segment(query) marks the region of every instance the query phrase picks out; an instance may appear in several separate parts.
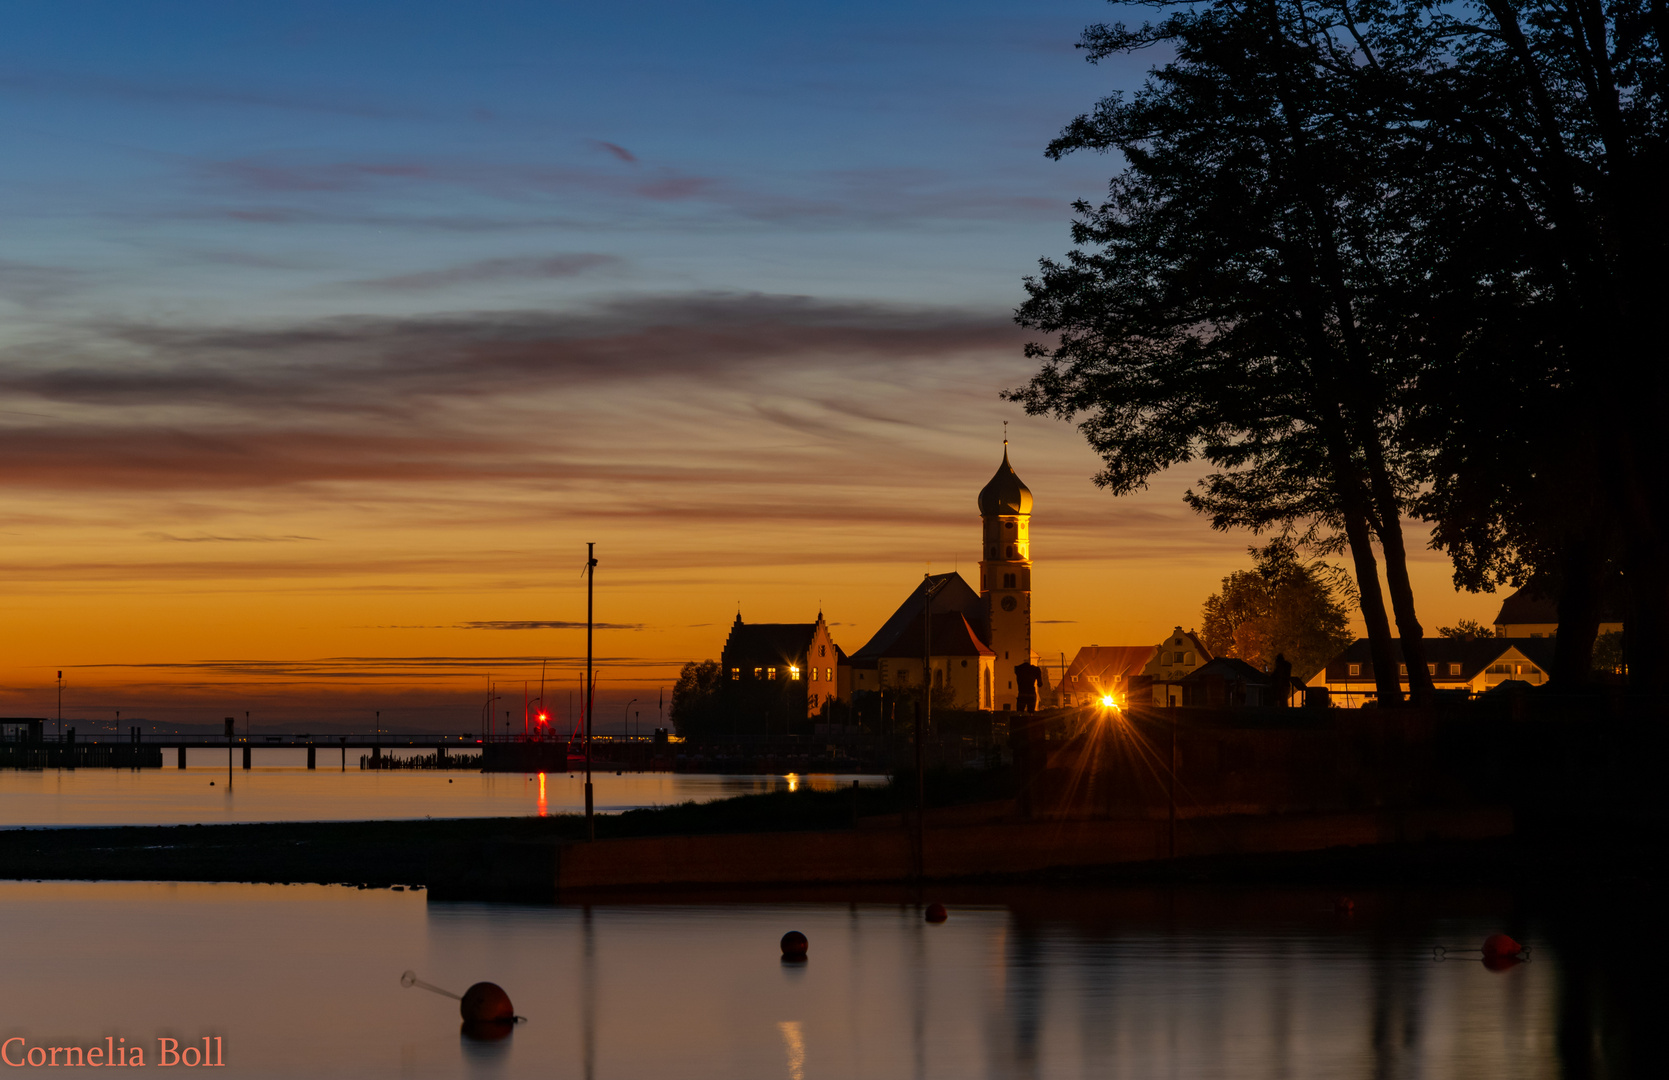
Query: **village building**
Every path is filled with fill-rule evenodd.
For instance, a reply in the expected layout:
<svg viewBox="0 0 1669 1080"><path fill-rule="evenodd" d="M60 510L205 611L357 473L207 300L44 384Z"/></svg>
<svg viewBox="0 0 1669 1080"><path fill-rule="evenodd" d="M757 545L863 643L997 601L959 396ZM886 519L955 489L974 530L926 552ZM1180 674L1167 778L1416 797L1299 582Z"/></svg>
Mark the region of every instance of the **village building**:
<svg viewBox="0 0 1669 1080"><path fill-rule="evenodd" d="M851 655L853 692L876 692L922 686L925 649L932 653L925 661L936 685L948 685L955 690L955 708L1013 711L1020 701L1014 668L1037 660L1031 646L1031 570L1029 529L1033 495L1011 468L1005 439L1002 463L976 499L982 525L978 591L955 572L926 577L864 646ZM929 641L923 642L923 614L931 615Z"/></svg>
<svg viewBox="0 0 1669 1080"><path fill-rule="evenodd" d="M1458 691L1470 694L1483 693L1509 680L1536 686L1546 683L1553 660L1554 642L1550 637L1530 638L1487 638L1471 639L1430 637L1422 639L1429 670L1437 691ZM1352 708L1377 700L1375 670L1366 638L1355 641L1308 681L1309 688L1326 688L1331 705ZM1405 694L1409 691L1406 663L1398 663L1400 683ZM1393 647L1400 656L1400 642Z"/></svg>
<svg viewBox="0 0 1669 1080"><path fill-rule="evenodd" d="M849 674L843 653L833 640L822 612L813 623L744 623L738 611L721 654L722 695L738 705L783 704L786 713L809 718L823 714L832 702L850 697Z"/></svg>
<svg viewBox="0 0 1669 1080"><path fill-rule="evenodd" d="M1210 652L1202 645L1194 631L1184 631L1177 625L1172 635L1158 645L1151 659L1141 672L1152 680L1151 705L1167 706L1183 704L1182 679L1212 659Z"/></svg>
<svg viewBox="0 0 1669 1080"><path fill-rule="evenodd" d="M1558 605L1556 597L1538 581L1534 579L1504 599L1494 622L1495 636L1509 638L1551 638L1556 636L1558 625ZM1603 597L1600 609L1599 634L1623 631L1622 604L1614 588Z"/></svg>
<svg viewBox="0 0 1669 1080"><path fill-rule="evenodd" d="M1080 648L1066 668L1058 685L1057 700L1061 706L1069 707L1110 703L1122 707L1130 703L1144 704L1150 694L1150 680L1143 676L1159 650L1157 646L1107 646L1091 645Z"/></svg>

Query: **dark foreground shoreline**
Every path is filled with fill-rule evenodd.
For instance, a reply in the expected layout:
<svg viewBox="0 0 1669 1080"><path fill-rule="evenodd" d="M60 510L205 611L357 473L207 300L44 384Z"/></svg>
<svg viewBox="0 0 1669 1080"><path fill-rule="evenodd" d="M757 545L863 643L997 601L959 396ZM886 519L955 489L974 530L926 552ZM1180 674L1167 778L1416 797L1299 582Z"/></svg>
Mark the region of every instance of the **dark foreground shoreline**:
<svg viewBox="0 0 1669 1080"><path fill-rule="evenodd" d="M561 845L584 842L584 821L577 814L551 817L0 830L0 879L310 883L382 888L442 886L438 897L477 898L446 889L452 865L476 852L525 853L535 863ZM1532 830L1497 838L1389 843L1293 852L1226 854L1010 873L968 874L937 884L970 887L1024 884L1152 884L1209 883L1332 888L1504 887L1559 891L1639 883L1651 892L1669 853L1669 834L1660 829L1604 826ZM737 807L711 804L597 817L598 840L750 833L758 830L734 827ZM868 884L658 886L583 891L596 899L701 894L733 898L764 893L773 897L814 899L892 896L904 882ZM823 822L776 820L764 836L812 828Z"/></svg>

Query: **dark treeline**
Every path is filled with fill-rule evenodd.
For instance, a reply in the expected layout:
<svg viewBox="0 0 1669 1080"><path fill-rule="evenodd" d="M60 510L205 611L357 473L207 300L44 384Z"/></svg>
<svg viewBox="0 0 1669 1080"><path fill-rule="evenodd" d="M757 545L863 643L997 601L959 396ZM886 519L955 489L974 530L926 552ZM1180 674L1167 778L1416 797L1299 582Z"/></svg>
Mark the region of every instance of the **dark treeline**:
<svg viewBox="0 0 1669 1080"><path fill-rule="evenodd" d="M1138 0L1156 11L1156 23L1090 26L1079 43L1092 62L1150 49L1161 58L1138 93L1103 99L1047 146L1052 158L1083 150L1117 153L1123 164L1100 204L1077 203L1071 253L1042 263L1017 320L1052 337L1027 349L1042 368L1011 396L1032 412L1074 419L1106 464L1097 483L1125 494L1170 466L1202 459L1212 469L1186 497L1215 527L1278 531L1311 551L1349 553L1384 704L1401 701L1397 663L1406 661L1416 701L1432 695L1407 565L1404 517L1428 521L1460 587L1479 590L1534 581L1557 598L1560 619L1552 684L1570 688L1590 679L1603 594L1619 586L1626 598L1626 666L1632 687L1663 687L1669 674L1669 541L1662 316L1669 265L1664 44L1669 38L1666 0L1422 3L1405 0L1260 0L1208 3Z"/></svg>

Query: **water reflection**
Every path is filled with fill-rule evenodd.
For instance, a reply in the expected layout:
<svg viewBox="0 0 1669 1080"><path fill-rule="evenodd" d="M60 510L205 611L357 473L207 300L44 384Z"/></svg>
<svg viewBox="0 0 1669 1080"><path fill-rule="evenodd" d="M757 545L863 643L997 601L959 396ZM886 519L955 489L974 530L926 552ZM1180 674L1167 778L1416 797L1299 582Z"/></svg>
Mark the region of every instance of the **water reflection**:
<svg viewBox="0 0 1669 1080"><path fill-rule="evenodd" d="M583 776L559 773L536 775L407 770L342 772L289 767L226 771L222 762L218 767L132 771L103 769L37 771L0 770L0 827L132 824L207 824L225 822L312 821L542 815L583 811ZM843 776L780 776L643 773L595 775L596 810L608 812L809 786L828 791L860 778ZM885 783L884 776L864 776L864 784Z"/></svg>
<svg viewBox="0 0 1669 1080"><path fill-rule="evenodd" d="M1361 897L1353 917L1337 917L1321 895L1264 890L970 892L952 897L949 922L927 925L914 899L870 895L864 902L742 903L710 896L703 902L546 908L426 903L422 894L302 886L0 883L0 902L15 927L0 993L0 1038L76 1041L224 1035L227 1061L241 1076L724 1077L1034 1078L1093 1075L1219 1077L1625 1076L1629 1050L1654 1030L1641 987L1582 918L1525 915L1497 894ZM447 987L489 979L505 987L528 1022L500 1042L461 1034L454 1001L400 990L398 973L413 966ZM1477 961L1433 963L1433 943L1473 943L1502 927L1536 946L1533 962L1496 974ZM806 964L782 966L777 943L784 929L803 929L812 943Z"/></svg>

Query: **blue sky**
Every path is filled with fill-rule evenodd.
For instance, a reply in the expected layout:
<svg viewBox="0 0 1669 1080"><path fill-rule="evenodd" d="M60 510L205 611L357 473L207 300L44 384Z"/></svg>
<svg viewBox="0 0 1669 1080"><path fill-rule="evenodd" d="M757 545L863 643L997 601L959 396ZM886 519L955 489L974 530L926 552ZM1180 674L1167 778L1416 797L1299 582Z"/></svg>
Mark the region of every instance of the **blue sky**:
<svg viewBox="0 0 1669 1080"><path fill-rule="evenodd" d="M165 304L177 317L232 304L240 317L433 310L438 305L570 302L636 292L740 290L1011 308L1035 258L1064 244L1067 202L1101 189L1106 161L1046 162L1040 148L1066 120L1132 73L1087 65L1071 46L1081 27L1110 13L1099 3L284 3L129 3L11 3L0 53L0 123L10 162L1 173L8 295L37 310L137 314Z"/></svg>
<svg viewBox="0 0 1669 1080"><path fill-rule="evenodd" d="M1196 472L1173 469L1146 492L1115 501L1089 483L1099 464L1070 425L1024 415L999 396L1033 374L1011 314L1038 259L1066 248L1071 200L1098 197L1117 162L1092 156L1050 163L1042 147L1103 94L1135 88L1152 56L1091 67L1072 46L1084 25L1120 15L1103 3L165 3L51 1L0 6L0 500L0 706L45 716L56 670L69 672L66 708L188 718L242 708L453 723L477 712L487 679L573 678L585 601L574 567L591 540L605 559L602 705L664 686L683 661L715 656L738 605L750 621L807 621L823 610L855 650L929 569L972 568L980 547L973 498L1000 461L1006 420L1016 468L1034 490L1035 648L1050 657L1086 644L1152 643L1196 613L1253 537L1214 533L1179 501ZM1441 559L1417 560L1429 621L1492 616L1495 600L1455 601Z"/></svg>

